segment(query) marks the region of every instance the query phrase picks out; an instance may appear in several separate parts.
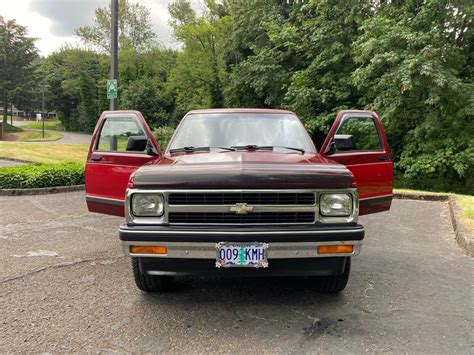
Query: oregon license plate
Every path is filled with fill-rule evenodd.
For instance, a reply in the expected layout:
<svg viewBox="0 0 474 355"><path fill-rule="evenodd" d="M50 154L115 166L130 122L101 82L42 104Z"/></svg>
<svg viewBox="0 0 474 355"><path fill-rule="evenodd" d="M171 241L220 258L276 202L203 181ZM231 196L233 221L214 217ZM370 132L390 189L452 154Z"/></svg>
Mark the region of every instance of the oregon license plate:
<svg viewBox="0 0 474 355"><path fill-rule="evenodd" d="M217 253L216 260L216 267L253 267L258 268L262 267L264 268L268 267L267 255L268 243L241 243L221 242L216 244Z"/></svg>

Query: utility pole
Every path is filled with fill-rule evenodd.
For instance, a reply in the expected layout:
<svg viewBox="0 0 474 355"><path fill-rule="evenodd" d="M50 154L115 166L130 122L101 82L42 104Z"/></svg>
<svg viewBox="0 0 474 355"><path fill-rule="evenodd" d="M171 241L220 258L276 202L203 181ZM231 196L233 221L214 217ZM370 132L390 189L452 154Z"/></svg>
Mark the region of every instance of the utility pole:
<svg viewBox="0 0 474 355"><path fill-rule="evenodd" d="M110 76L110 80L118 80L118 17L119 7L118 0L111 0L111 53ZM117 104L117 98L110 98L110 110L116 110Z"/></svg>
<svg viewBox="0 0 474 355"><path fill-rule="evenodd" d="M45 132L44 128L45 122L44 124L45 119L44 115L45 109L45 91L48 86L49 85L42 84L37 85L41 88L42 88L42 110L41 114L42 128L42 138L46 137L45 136Z"/></svg>
<svg viewBox="0 0 474 355"><path fill-rule="evenodd" d="M42 138L44 138L45 134L44 129L44 125L45 117L43 115L44 115L45 107L45 102L44 98L45 92L45 86L43 86L42 97L42 128Z"/></svg>

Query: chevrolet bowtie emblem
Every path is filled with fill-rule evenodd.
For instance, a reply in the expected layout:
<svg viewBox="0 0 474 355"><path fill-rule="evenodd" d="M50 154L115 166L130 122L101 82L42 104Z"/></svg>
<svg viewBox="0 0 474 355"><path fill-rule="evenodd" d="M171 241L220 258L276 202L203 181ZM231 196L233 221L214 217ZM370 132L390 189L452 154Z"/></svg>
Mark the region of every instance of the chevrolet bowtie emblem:
<svg viewBox="0 0 474 355"><path fill-rule="evenodd" d="M235 213L240 215L247 214L253 211L254 207L252 206L248 206L247 203L236 203L235 206L230 207L229 212L235 212Z"/></svg>

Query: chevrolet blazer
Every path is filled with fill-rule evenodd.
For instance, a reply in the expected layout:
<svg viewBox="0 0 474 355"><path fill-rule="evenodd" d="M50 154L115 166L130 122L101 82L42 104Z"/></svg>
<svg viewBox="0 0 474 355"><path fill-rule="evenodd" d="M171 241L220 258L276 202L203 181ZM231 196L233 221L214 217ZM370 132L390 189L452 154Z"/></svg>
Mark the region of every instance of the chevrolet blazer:
<svg viewBox="0 0 474 355"><path fill-rule="evenodd" d="M213 109L191 111L183 118L165 150L161 150L142 114L136 111L109 111L102 114L96 126L86 163L86 199L89 211L125 217L125 223L119 227L119 235L125 254L131 257L133 274L138 288L147 292L158 292L167 289L175 275L184 274L215 273L222 275L302 275L312 277L323 292L335 293L344 289L348 281L352 257L359 254L365 230L358 222L358 216L390 210L392 196L392 163L388 143L380 120L375 112L354 110L340 111L318 152L300 120L291 111L267 109Z"/></svg>

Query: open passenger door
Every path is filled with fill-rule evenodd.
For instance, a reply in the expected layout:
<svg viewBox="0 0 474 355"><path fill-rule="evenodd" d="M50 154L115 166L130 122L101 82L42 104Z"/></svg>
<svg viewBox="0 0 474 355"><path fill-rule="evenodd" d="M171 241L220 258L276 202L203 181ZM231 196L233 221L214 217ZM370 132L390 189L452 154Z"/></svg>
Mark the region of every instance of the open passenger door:
<svg viewBox="0 0 474 355"><path fill-rule="evenodd" d="M393 193L393 165L387 139L380 120L376 113L371 111L348 110L339 112L333 125L320 150L321 154L330 159L346 166L353 173L360 198L359 211L360 215L385 211L390 209Z"/></svg>
<svg viewBox="0 0 474 355"><path fill-rule="evenodd" d="M100 117L95 128L86 162L85 179L86 199L89 211L120 216L124 216L124 206L125 192L131 174L139 167L147 163L161 159L161 151L150 129L141 113L137 111L106 111Z"/></svg>

